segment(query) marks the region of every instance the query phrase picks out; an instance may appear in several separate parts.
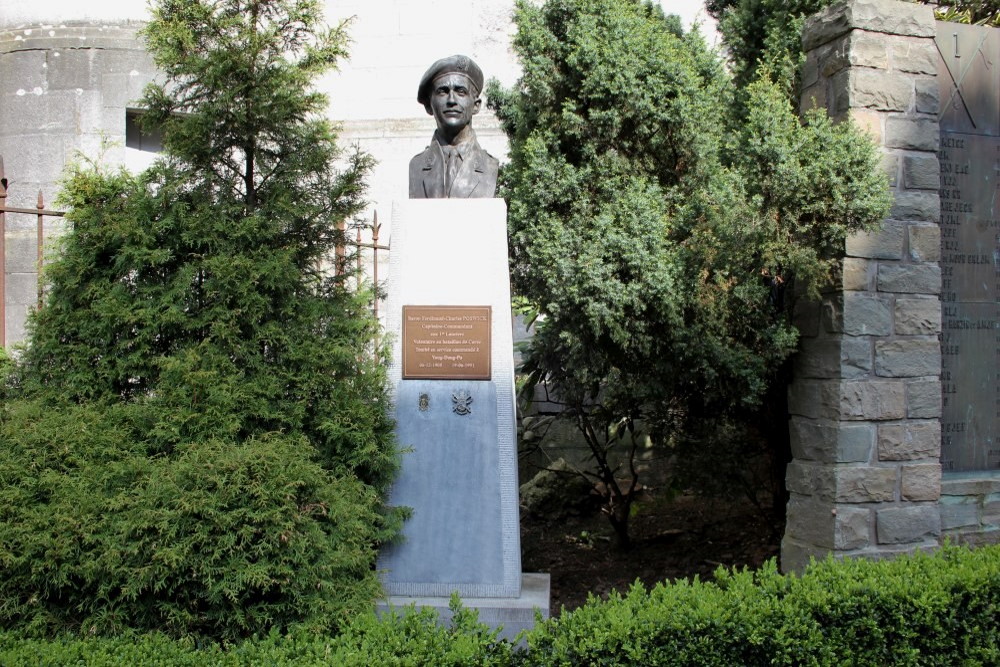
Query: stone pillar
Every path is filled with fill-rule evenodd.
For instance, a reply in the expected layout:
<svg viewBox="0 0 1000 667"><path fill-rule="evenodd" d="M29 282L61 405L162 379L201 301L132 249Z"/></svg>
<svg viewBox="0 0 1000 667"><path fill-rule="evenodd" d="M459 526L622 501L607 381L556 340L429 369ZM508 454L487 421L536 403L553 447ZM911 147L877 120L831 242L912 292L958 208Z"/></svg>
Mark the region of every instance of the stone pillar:
<svg viewBox="0 0 1000 667"><path fill-rule="evenodd" d="M886 0L855 0L837 3L807 20L804 32L803 109L824 106L835 119L851 118L881 145L895 201L889 216L877 231L848 238L840 279L820 303L804 303L795 314L804 338L789 391L790 431L793 460L787 471L788 516L781 556L783 570L801 570L812 556L882 556L932 547L939 543L941 372L940 248L938 89L934 17L929 6Z"/></svg>

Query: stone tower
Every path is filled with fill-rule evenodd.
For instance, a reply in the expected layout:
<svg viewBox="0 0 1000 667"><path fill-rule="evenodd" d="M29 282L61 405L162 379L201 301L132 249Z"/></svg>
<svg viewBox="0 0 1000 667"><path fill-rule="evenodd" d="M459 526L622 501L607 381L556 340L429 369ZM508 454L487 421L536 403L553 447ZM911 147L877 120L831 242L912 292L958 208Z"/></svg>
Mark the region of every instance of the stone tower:
<svg viewBox="0 0 1000 667"><path fill-rule="evenodd" d="M135 34L145 15L145 4L131 0L108 0L98 3L81 3L62 0L0 4L0 150L9 184L8 207L35 208L40 190L49 206L58 190L58 181L66 163L81 155L94 159L102 155L102 142L107 145L102 158L111 165L126 163L127 114L131 104L154 75L152 63ZM6 218L6 342L23 339L26 313L36 302L37 265L36 216L9 214ZM60 218L45 218L45 237L60 233Z"/></svg>

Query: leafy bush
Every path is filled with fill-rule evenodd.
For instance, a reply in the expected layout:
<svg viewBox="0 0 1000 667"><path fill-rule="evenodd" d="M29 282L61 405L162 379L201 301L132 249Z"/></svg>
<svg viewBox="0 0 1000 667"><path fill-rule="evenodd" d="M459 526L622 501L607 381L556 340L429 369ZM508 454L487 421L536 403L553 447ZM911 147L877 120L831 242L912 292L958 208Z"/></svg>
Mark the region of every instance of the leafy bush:
<svg viewBox="0 0 1000 667"><path fill-rule="evenodd" d="M708 0L707 9L718 21L718 26L736 81L741 85L747 85L759 76L762 70L766 71L783 85L787 94L797 96L798 71L802 61L801 44L801 31L805 18L832 4L834 0Z"/></svg>
<svg viewBox="0 0 1000 667"><path fill-rule="evenodd" d="M563 416L577 423L596 463L593 475L608 491L604 507L622 543L627 543L631 499L636 486L636 442L668 449L684 438L710 438L757 407L797 343L798 332L787 317L783 297L792 280L815 295L838 263L846 234L875 226L888 211L889 197L874 144L849 123L834 125L822 112L802 118L770 79L758 81L741 92L750 98L752 114L744 118L732 103L736 91L720 60L697 32L683 34L679 22L651 3L634 0L549 0L542 4L521 0L514 15L518 30L512 44L524 68L520 81L510 90L492 82L488 96L510 140L510 163L501 171L500 192L509 202L512 286L542 316L525 360L528 388L545 381L565 405Z"/></svg>
<svg viewBox="0 0 1000 667"><path fill-rule="evenodd" d="M27 664L57 667L69 664L83 664L94 667L128 664L138 667L145 665L271 667L279 665L357 667L433 667L503 666L512 664L514 646L496 637L497 633L478 622L475 612L459 609L448 625L440 624L435 613L428 610L377 617L369 611L356 617L337 637L299 630L286 634L272 632L266 636L229 645L211 643L199 644L189 640L173 640L159 633L123 638L101 638L42 640L23 639L11 634L0 634L0 664L9 665Z"/></svg>
<svg viewBox="0 0 1000 667"><path fill-rule="evenodd" d="M271 434L238 442L213 439L182 444L169 456L150 457L138 444L150 413L148 406L68 406L58 410L37 403L15 402L5 415L0 432L8 446L0 460L0 544L0 623L36 634L69 629L85 633L115 634L129 628L220 637L244 636L291 621L325 629L369 608L380 589L371 567L380 524L377 493L352 476L334 475L315 462L305 437Z"/></svg>
<svg viewBox="0 0 1000 667"><path fill-rule="evenodd" d="M1000 546L973 550L948 546L935 556L919 555L888 561L825 561L809 568L801 577L780 575L772 565L757 572L719 572L715 582L686 581L658 585L648 592L637 585L625 596L613 595L608 601L592 600L583 607L537 627L529 635L526 665L722 665L993 665L1000 659Z"/></svg>
<svg viewBox="0 0 1000 667"><path fill-rule="evenodd" d="M10 633L0 634L0 664L64 665L80 662L93 666L125 664L218 665L514 665L528 667L590 665L652 667L678 666L853 665L879 667L895 665L995 665L1000 663L1000 545L973 550L949 546L932 555L920 554L889 561L826 561L813 565L800 577L780 575L772 564L757 572L718 572L713 582L685 581L658 585L648 592L638 584L625 595L612 594L609 600L592 599L582 608L541 623L526 635L526 646L514 647L477 622L474 612L458 609L450 625L439 625L433 612L423 611L377 619L371 614L360 615L333 637L298 630L230 644L196 644L190 640L172 641L160 635L105 639L26 640Z"/></svg>
<svg viewBox="0 0 1000 667"><path fill-rule="evenodd" d="M344 31L324 29L312 0L159 0L145 32L150 52L170 81L146 91L148 116L163 126L166 155L140 176L81 164L69 170L61 198L72 226L47 272L46 304L30 320L30 341L14 364L0 359L5 384L0 426L0 626L42 636L66 631L114 635L129 629L230 639L296 626L330 629L369 607L380 592L374 568L377 546L397 533L402 513L383 506L396 464L378 325L370 309L372 292L352 289L354 275L327 265L345 236L337 227L362 210L370 157L339 154L323 96L310 91L310 82L343 55Z"/></svg>

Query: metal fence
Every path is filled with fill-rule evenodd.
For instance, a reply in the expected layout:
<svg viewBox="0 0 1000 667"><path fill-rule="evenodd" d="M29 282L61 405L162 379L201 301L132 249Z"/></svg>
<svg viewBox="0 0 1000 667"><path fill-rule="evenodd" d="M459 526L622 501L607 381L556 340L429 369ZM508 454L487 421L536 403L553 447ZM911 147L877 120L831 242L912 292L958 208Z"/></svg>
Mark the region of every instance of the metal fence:
<svg viewBox="0 0 1000 667"><path fill-rule="evenodd" d="M372 229L372 243L363 243L361 229L360 225L357 229L355 244L358 249L357 256L357 272L359 283L362 275L362 257L361 248L372 249L372 280L373 284L378 285L379 275L378 271L379 263L379 250L390 250L389 245L380 245L379 240L381 225L378 221L378 215L376 210L373 214ZM373 312L376 318L378 318L379 306L379 302L377 298L373 301Z"/></svg>
<svg viewBox="0 0 1000 667"><path fill-rule="evenodd" d="M3 156L0 156L0 347L5 347L7 343L6 309L7 279L7 257L6 246L7 214L24 215L34 215L36 219L36 235L37 243L36 270L40 274L43 260L44 242L44 217L63 217L65 212L46 209L42 191L38 190L36 208L6 207L9 183L4 170ZM39 278L37 290L37 301L40 308L43 298L43 283Z"/></svg>
<svg viewBox="0 0 1000 667"><path fill-rule="evenodd" d="M46 217L62 217L66 212L46 209L42 192L38 191L36 208L19 208L6 206L10 184L4 171L3 157L0 155L0 347L7 347L7 325L6 299L7 289L7 256L6 247L7 225L7 214L36 216L37 255L36 260L36 269L38 273L37 304L40 309L43 299L43 282L41 278L44 250L44 230ZM346 223L342 220L337 227L345 237L345 243L337 247L334 260L335 269L340 273L347 272L347 244L357 247L356 257L358 281L360 285L363 266L362 248L372 251L372 281L378 284L379 250L389 250L389 246L379 243L380 226L377 211L373 215L372 228L372 239L371 243L362 241L362 226L357 226L356 237L353 241L346 241ZM374 314L378 317L378 300L376 299L373 306Z"/></svg>

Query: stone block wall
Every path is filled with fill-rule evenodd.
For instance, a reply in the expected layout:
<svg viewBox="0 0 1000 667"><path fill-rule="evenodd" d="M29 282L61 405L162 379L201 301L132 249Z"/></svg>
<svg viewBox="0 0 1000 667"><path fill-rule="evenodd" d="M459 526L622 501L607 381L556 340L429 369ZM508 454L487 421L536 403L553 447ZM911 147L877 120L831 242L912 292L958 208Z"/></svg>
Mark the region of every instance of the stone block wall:
<svg viewBox="0 0 1000 667"><path fill-rule="evenodd" d="M0 25L0 152L9 182L7 206L34 210L39 191L44 192L46 208L51 208L65 164L84 156L114 164L125 163L126 110L155 76L155 67L136 36L137 23L126 22L115 24L62 23L58 25ZM36 215L10 214L6 215L6 343L22 340L27 313L37 304ZM45 217L45 238L55 237L63 231L62 218Z"/></svg>
<svg viewBox="0 0 1000 667"><path fill-rule="evenodd" d="M894 200L890 214L877 231L848 238L840 280L819 304L804 304L795 313L804 337L789 393L792 460L785 480L790 496L786 530L782 545L782 568L799 571L812 556L881 556L937 546L942 533L940 445L941 436L940 269L937 60L934 18L930 7L889 0L855 0L837 3L808 20L802 40L808 58L803 71L802 108L823 107L837 120L852 119L881 145Z"/></svg>
<svg viewBox="0 0 1000 667"><path fill-rule="evenodd" d="M942 534L953 542L972 545L997 543L1000 539L1000 476L975 472L969 473L951 473L944 476L941 481L940 513L941 517Z"/></svg>

